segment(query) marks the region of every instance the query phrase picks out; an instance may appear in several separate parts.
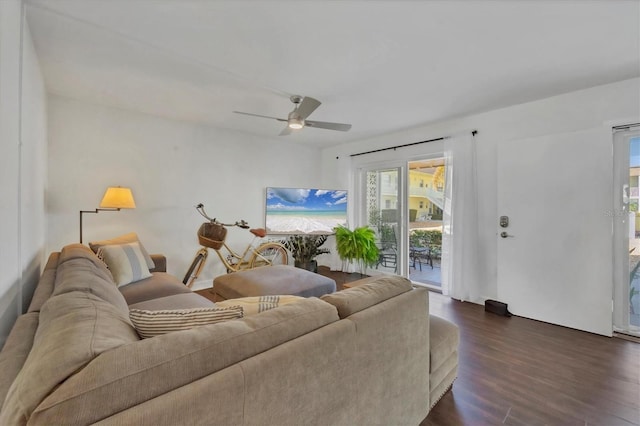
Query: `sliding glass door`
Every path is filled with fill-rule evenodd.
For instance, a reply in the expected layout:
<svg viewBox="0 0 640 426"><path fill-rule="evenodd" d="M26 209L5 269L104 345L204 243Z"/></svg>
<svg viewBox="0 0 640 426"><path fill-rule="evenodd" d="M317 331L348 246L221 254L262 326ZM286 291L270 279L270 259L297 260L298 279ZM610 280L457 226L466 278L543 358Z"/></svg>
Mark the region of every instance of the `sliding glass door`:
<svg viewBox="0 0 640 426"><path fill-rule="evenodd" d="M414 282L437 287L441 285L440 263L441 258L442 225L444 201L444 159L440 154L422 158L378 164L364 167L359 170L359 207L358 221L359 225L367 225L375 231L380 255L377 263L372 269L381 272L401 275L409 278Z"/></svg>
<svg viewBox="0 0 640 426"><path fill-rule="evenodd" d="M441 281L442 231L443 221L445 174L445 164L444 157L408 161L408 205L409 277L413 282L420 283L441 288Z"/></svg>
<svg viewBox="0 0 640 426"><path fill-rule="evenodd" d="M403 248L405 239L401 237L405 228L403 224L403 212L406 208L403 195L404 194L402 177L403 167L378 167L362 169L360 174L361 182L361 223L367 224L376 232L380 254L376 269L382 272L404 275L404 269L402 261L405 255Z"/></svg>
<svg viewBox="0 0 640 426"><path fill-rule="evenodd" d="M610 211L614 224L614 331L623 333L640 336L640 189L640 126L631 126L626 128L614 129L614 208Z"/></svg>

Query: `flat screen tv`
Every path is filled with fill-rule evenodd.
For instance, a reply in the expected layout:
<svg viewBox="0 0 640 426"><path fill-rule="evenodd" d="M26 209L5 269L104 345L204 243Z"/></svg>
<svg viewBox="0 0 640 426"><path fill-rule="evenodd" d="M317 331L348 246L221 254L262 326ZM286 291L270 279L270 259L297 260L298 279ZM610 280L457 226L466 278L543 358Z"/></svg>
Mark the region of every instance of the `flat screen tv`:
<svg viewBox="0 0 640 426"><path fill-rule="evenodd" d="M334 234L333 228L340 225L347 226L347 190L312 189L304 188L283 188L267 187L266 192L266 229L269 234Z"/></svg>

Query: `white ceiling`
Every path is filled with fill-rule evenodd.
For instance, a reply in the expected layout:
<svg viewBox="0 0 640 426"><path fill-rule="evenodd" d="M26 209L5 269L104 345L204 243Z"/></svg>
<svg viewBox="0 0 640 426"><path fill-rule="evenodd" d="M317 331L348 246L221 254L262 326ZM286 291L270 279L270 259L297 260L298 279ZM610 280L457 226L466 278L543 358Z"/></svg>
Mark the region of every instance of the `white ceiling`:
<svg viewBox="0 0 640 426"><path fill-rule="evenodd" d="M290 94L310 95L323 103L309 119L352 123L353 129L347 133L310 128L283 137L320 148L454 117L503 107L602 84L640 76L640 2L635 0L589 0L345 1L89 0L27 0L27 18L49 92L68 97L275 138L284 126L278 121L232 114L236 110L285 118L292 107Z"/></svg>

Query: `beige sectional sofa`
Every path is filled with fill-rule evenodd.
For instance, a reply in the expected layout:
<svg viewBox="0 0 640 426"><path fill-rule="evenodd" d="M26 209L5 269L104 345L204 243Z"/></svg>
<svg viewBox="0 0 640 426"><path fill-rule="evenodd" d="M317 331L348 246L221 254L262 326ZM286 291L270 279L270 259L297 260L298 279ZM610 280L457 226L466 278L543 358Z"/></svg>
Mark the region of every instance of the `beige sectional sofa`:
<svg viewBox="0 0 640 426"><path fill-rule="evenodd" d="M386 278L319 298L309 298L255 315L141 340L129 318L129 306L157 309L209 306L213 303L189 290L176 278L158 271L150 278L118 288L103 263L84 245L74 244L50 256L27 313L19 317L0 355L0 425L46 424L259 425L309 424L328 425L419 424L428 414L434 389L439 396L453 380L457 364L447 367L436 384L430 382L430 336L427 291L413 288L404 278ZM457 348L457 336L448 331L438 344ZM448 348L438 358L450 359L454 349Z"/></svg>

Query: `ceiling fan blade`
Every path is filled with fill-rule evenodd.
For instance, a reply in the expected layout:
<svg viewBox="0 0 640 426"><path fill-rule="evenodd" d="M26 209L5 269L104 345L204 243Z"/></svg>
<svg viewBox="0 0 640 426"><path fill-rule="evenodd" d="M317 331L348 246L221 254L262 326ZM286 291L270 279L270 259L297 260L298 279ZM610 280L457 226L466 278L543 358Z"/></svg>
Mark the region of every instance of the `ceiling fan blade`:
<svg viewBox="0 0 640 426"><path fill-rule="evenodd" d="M315 121L306 120L305 123L306 126L319 128L326 129L342 131L347 131L351 129L352 125L350 124L338 123Z"/></svg>
<svg viewBox="0 0 640 426"><path fill-rule="evenodd" d="M280 118L256 114L244 112L237 111L233 111L234 113L257 117L273 119L280 121L286 122L289 120Z"/></svg>
<svg viewBox="0 0 640 426"><path fill-rule="evenodd" d="M290 127L286 126L280 133L279 136L281 136L288 135L292 133L292 129Z"/></svg>
<svg viewBox="0 0 640 426"><path fill-rule="evenodd" d="M321 102L311 97L305 96L302 101L298 107L296 111L299 116L303 119L305 119L314 111L321 105Z"/></svg>

